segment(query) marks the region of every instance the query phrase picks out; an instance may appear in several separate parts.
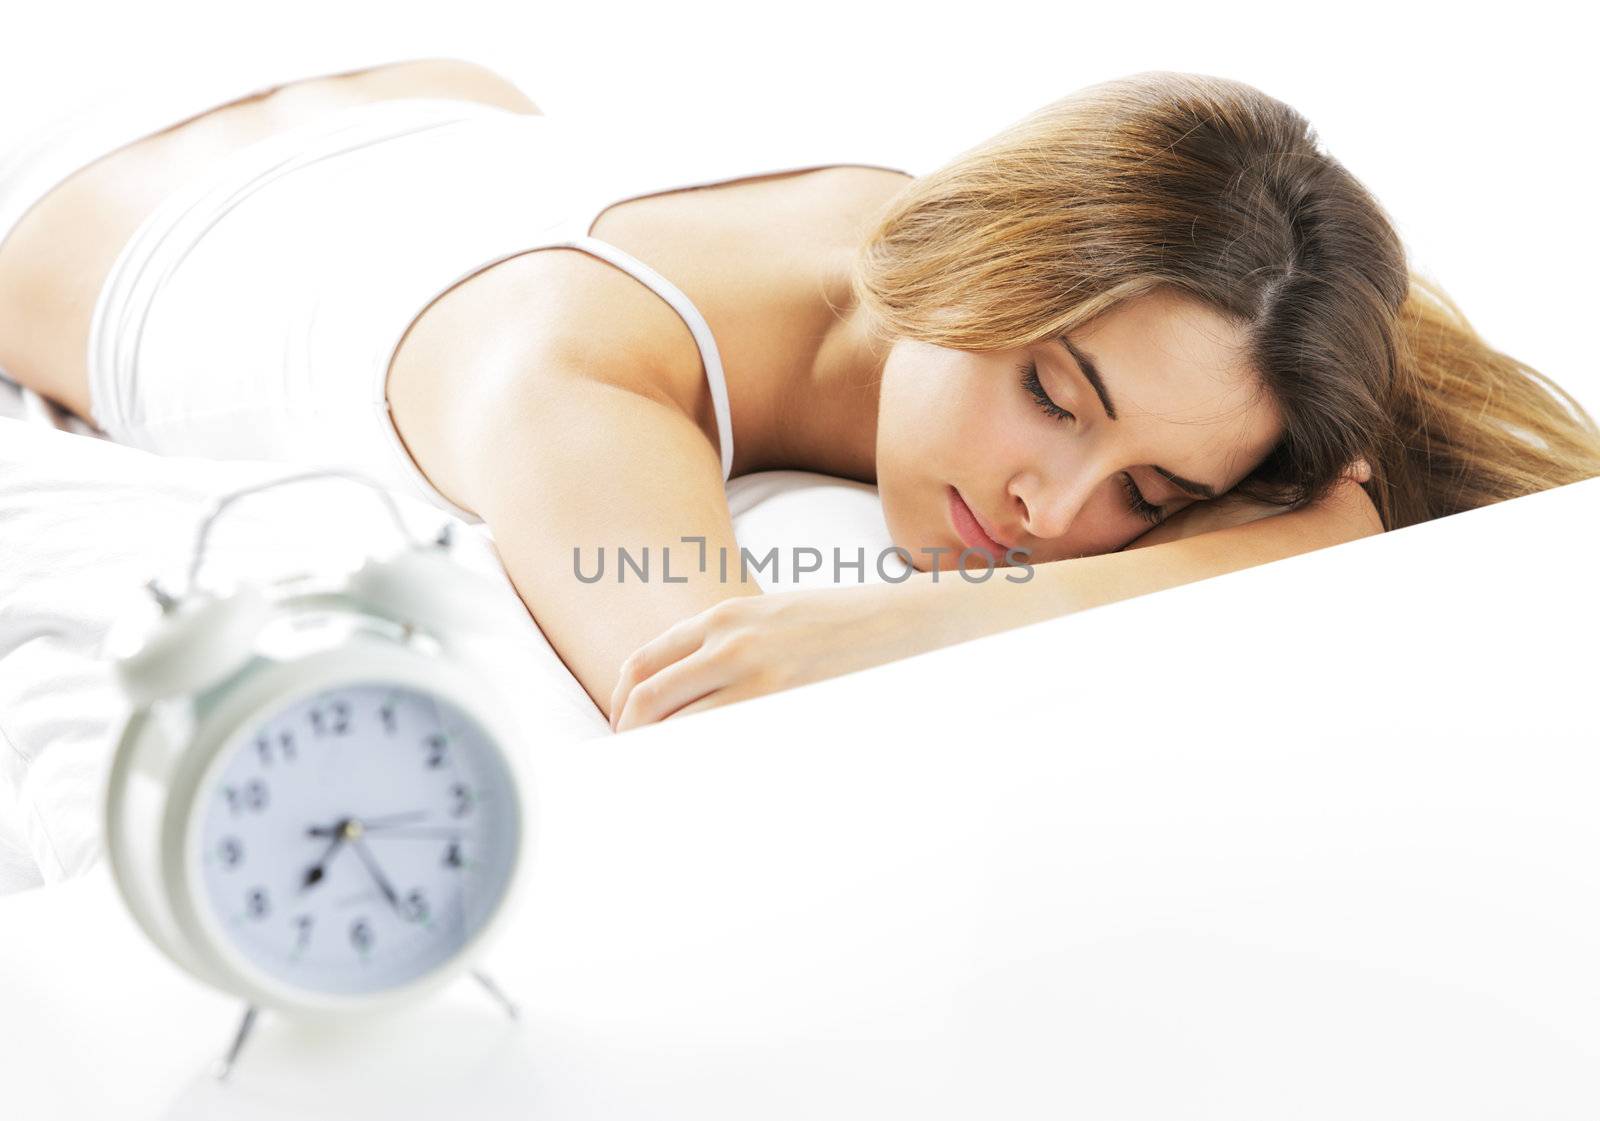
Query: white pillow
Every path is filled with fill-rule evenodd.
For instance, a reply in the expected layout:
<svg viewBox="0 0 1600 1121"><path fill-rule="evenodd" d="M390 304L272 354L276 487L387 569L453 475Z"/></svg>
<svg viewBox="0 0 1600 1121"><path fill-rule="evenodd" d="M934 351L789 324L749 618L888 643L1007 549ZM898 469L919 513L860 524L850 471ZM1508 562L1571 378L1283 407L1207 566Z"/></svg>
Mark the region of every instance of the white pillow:
<svg viewBox="0 0 1600 1121"><path fill-rule="evenodd" d="M99 800L111 750L126 712L100 648L111 623L141 598L148 579L179 589L199 521L218 497L236 488L300 473L297 465L168 456L0 417L0 515L5 551L0 566L0 812L47 884L87 872L101 854ZM778 550L779 567L754 574L770 593L834 583L833 549L848 563L861 553L864 564L840 569L841 582L875 581L896 571L893 553L880 571L876 560L891 544L874 487L793 470L733 479L727 492L739 544L757 557ZM270 579L321 564L354 565L371 549L388 552L399 540L385 510L363 487L321 478L242 498L217 525L201 580ZM509 617L522 620L483 661L509 695L528 705L529 721L553 735L574 739L608 735L606 719L529 618L498 561L486 526L470 526L406 494L393 498L413 533L432 538L445 523L454 526L458 560L502 584ZM826 562L814 572L811 552L815 549Z"/></svg>

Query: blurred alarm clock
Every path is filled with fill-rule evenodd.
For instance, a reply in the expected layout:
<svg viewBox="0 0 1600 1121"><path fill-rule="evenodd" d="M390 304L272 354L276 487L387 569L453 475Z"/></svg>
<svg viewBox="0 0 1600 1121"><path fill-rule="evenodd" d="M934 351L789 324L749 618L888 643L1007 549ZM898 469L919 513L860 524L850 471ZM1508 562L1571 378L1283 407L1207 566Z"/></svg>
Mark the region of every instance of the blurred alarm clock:
<svg viewBox="0 0 1600 1121"><path fill-rule="evenodd" d="M509 912L525 867L532 822L530 790L521 761L530 741L509 706L472 666L471 636L503 627L517 600L450 557L449 526L431 543L413 539L388 493L358 474L319 470L248 488L223 498L200 527L184 593L168 594L152 580L146 618L127 618L107 648L131 708L116 748L104 801L108 858L119 892L142 929L171 960L203 982L244 999L249 1007L220 1073L226 1076L262 1005L297 1014L364 1012L421 996L472 967ZM306 574L216 595L196 584L210 526L232 501L254 491L329 475L363 482L381 496L410 545L386 559L369 558L353 572ZM473 973L515 1016L515 1009L482 971Z"/></svg>

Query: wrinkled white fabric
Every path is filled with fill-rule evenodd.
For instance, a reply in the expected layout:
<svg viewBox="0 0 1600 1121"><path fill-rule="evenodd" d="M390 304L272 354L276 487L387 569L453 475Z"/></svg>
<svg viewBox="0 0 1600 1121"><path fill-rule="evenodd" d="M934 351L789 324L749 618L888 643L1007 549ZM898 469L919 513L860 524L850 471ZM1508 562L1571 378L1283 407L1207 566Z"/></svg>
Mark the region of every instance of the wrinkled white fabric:
<svg viewBox="0 0 1600 1121"><path fill-rule="evenodd" d="M301 472L300 465L166 456L0 417L0 774L0 853L11 852L9 876L0 860L0 891L62 880L88 870L100 856L100 795L114 740L127 713L100 648L113 622L145 596L144 583L153 577L169 588L181 587L197 526L217 498L240 487ZM874 487L798 471L742 475L727 490L739 545L760 556L777 549L783 564L752 573L767 593L835 584L832 550L850 559L865 550L864 581L880 579L873 558L892 544ZM370 549L383 554L400 543L382 504L361 487L333 479L288 485L240 500L218 524L201 580L269 579L317 566L352 568ZM526 612L500 565L487 526L466 524L401 493L394 498L412 532L431 537L445 524L454 525L458 560L501 583L513 632L478 645L495 684L526 707L530 722L550 736L572 740L609 735L605 718ZM830 559L820 570L799 573L791 559L799 547L815 547ZM841 582L856 583L855 570L845 570Z"/></svg>

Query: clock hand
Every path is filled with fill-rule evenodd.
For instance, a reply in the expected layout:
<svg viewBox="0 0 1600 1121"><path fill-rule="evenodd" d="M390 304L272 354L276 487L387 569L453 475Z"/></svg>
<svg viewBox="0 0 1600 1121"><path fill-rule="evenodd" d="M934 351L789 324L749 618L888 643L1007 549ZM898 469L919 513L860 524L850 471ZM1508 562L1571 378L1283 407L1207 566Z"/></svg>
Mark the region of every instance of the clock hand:
<svg viewBox="0 0 1600 1121"><path fill-rule="evenodd" d="M397 913L405 917L400 905L398 896L359 836L351 837L352 847L364 863L387 900Z"/></svg>
<svg viewBox="0 0 1600 1121"><path fill-rule="evenodd" d="M317 862L306 870L300 888L301 893L307 891L324 877L325 869L346 839L342 824L334 830L334 838Z"/></svg>
<svg viewBox="0 0 1600 1121"><path fill-rule="evenodd" d="M461 827L438 826L440 827L402 828L381 830L378 835L385 839L451 839L460 837L465 830Z"/></svg>
<svg viewBox="0 0 1600 1121"><path fill-rule="evenodd" d="M382 829L412 821L428 816L428 811L415 811L406 813L387 815L375 818L363 818L359 819L364 830Z"/></svg>
<svg viewBox="0 0 1600 1121"><path fill-rule="evenodd" d="M429 811L415 811L402 814L387 815L383 817L371 819L349 817L331 826L315 826L307 829L308 835L316 837L333 837L348 829L351 823L355 823L362 832L373 829L386 829L393 825L402 825L410 821L427 816Z"/></svg>

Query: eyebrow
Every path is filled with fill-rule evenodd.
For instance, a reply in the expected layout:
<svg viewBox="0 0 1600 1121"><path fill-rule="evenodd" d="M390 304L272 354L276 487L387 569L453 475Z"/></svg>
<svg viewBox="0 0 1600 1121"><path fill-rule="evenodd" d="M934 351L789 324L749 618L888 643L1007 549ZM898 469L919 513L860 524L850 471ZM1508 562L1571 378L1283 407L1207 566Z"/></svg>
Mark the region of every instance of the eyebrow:
<svg viewBox="0 0 1600 1121"><path fill-rule="evenodd" d="M1080 349L1065 335L1060 335L1056 341L1062 344L1073 358L1080 372L1089 383L1099 400L1108 420L1114 422L1117 418L1117 412L1095 363L1092 357ZM1152 465L1152 469L1181 490L1196 498L1215 499L1219 493L1217 488L1185 478L1160 466Z"/></svg>

